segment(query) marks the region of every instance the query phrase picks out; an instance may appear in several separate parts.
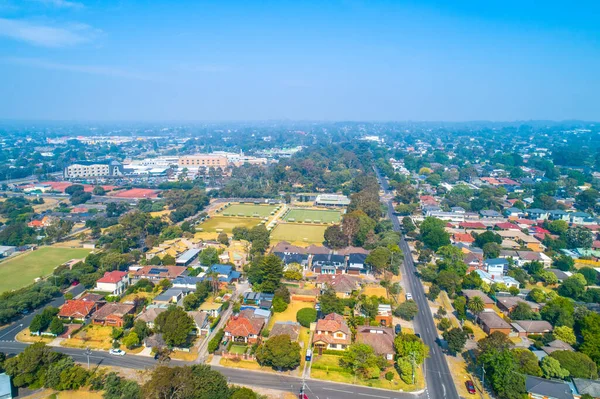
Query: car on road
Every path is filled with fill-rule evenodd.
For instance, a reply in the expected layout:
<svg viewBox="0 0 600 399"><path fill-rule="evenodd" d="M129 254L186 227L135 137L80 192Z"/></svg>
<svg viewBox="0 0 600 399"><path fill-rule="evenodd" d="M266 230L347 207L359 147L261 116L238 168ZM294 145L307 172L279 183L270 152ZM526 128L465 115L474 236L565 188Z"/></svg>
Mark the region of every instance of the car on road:
<svg viewBox="0 0 600 399"><path fill-rule="evenodd" d="M395 334L400 334L401 332L401 326L400 324L396 324L395 327Z"/></svg>
<svg viewBox="0 0 600 399"><path fill-rule="evenodd" d="M110 349L109 352L110 355L121 356L123 356L127 353L125 351L118 349Z"/></svg>
<svg viewBox="0 0 600 399"><path fill-rule="evenodd" d="M406 293L406 300L412 300L413 298L411 293Z"/></svg>
<svg viewBox="0 0 600 399"><path fill-rule="evenodd" d="M469 394L475 394L476 392L473 382L471 380L467 380L465 383L465 385Z"/></svg>

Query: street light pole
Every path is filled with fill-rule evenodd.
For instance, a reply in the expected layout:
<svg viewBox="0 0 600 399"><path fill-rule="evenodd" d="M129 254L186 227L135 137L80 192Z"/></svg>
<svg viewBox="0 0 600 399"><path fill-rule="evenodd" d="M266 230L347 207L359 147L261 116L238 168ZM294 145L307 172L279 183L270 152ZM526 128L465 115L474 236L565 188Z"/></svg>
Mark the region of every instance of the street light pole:
<svg viewBox="0 0 600 399"><path fill-rule="evenodd" d="M92 352L90 348L91 347L87 347L85 353L85 354L87 357L87 363L88 371L90 368L90 357L92 353Z"/></svg>

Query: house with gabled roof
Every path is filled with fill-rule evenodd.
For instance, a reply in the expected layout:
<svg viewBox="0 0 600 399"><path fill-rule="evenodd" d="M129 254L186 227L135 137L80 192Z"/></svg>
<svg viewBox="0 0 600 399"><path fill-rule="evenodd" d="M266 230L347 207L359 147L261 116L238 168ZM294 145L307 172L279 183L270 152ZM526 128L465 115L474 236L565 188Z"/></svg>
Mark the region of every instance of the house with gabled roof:
<svg viewBox="0 0 600 399"><path fill-rule="evenodd" d="M239 342L255 344L260 340L260 334L265 324L265 319L261 317L255 317L240 313L239 315L235 315L230 318L224 330L226 338L233 340L233 342Z"/></svg>
<svg viewBox="0 0 600 399"><path fill-rule="evenodd" d="M356 342L366 344L373 348L375 353L384 357L388 361L393 361L395 352L394 341L395 336L393 330L390 328L384 327L358 326L356 330Z"/></svg>
<svg viewBox="0 0 600 399"><path fill-rule="evenodd" d="M124 319L126 315L132 315L135 308L133 304L119 303L111 303L106 304L93 314L92 319L93 324L110 326L115 327L123 327L124 323Z"/></svg>
<svg viewBox="0 0 600 399"><path fill-rule="evenodd" d="M86 301L79 299L75 299L71 300L67 300L64 305L60 309L58 315L59 318L81 321L83 321L87 318L99 308L99 303L92 301Z"/></svg>
<svg viewBox="0 0 600 399"><path fill-rule="evenodd" d="M529 398L534 399L574 399L574 397L569 384L563 381L553 380L530 376L526 376L525 387L528 394Z"/></svg>
<svg viewBox="0 0 600 399"><path fill-rule="evenodd" d="M351 335L350 330L343 316L335 313L332 313L325 316L324 318L317 321L315 331L313 338L313 345L321 355L324 349L341 350L345 350L351 343Z"/></svg>

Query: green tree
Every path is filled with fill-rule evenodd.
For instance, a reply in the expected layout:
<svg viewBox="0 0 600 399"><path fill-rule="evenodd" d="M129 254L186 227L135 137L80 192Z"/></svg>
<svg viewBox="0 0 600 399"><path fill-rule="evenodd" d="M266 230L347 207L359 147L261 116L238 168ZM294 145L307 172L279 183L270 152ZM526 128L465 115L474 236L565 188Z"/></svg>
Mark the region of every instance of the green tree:
<svg viewBox="0 0 600 399"><path fill-rule="evenodd" d="M585 290L586 279L583 275L579 274L574 274L563 281L561 285L558 290L559 295L577 300L584 294Z"/></svg>
<svg viewBox="0 0 600 399"><path fill-rule="evenodd" d="M321 312L326 315L332 313L342 314L344 309L344 305L342 299L338 298L335 292L332 288L328 286L322 293L319 297L319 303L321 307Z"/></svg>
<svg viewBox="0 0 600 399"><path fill-rule="evenodd" d="M324 233L325 242L329 248L336 249L343 248L347 245L348 241L348 237L344 233L339 225L333 225L327 227Z"/></svg>
<svg viewBox="0 0 600 399"><path fill-rule="evenodd" d="M418 312L418 307L415 301L411 300L408 300L397 307L394 311L394 315L403 319L404 320L413 320Z"/></svg>
<svg viewBox="0 0 600 399"><path fill-rule="evenodd" d="M559 361L561 367L569 371L571 377L576 378L596 379L598 377L597 366L591 358L584 353L578 352L566 351L558 351L552 352L549 356Z"/></svg>
<svg viewBox="0 0 600 399"><path fill-rule="evenodd" d="M226 246L229 245L229 240L227 234L223 232L220 232L218 236L217 241Z"/></svg>
<svg viewBox="0 0 600 399"><path fill-rule="evenodd" d="M569 229L565 234L565 236L568 248L591 248L593 241L592 233L589 229L582 227L575 227Z"/></svg>
<svg viewBox="0 0 600 399"><path fill-rule="evenodd" d="M478 296L475 296L468 301L467 306L467 307L472 313L477 314L481 313L485 308L485 304L482 299Z"/></svg>
<svg viewBox="0 0 600 399"><path fill-rule="evenodd" d="M519 302L515 308L510 312L510 317L514 320L534 320L538 319L539 315L531 309L527 303L523 302Z"/></svg>
<svg viewBox="0 0 600 399"><path fill-rule="evenodd" d="M563 379L569 376L568 370L562 368L559 361L547 355L541 362L541 367L544 377L549 378L558 378Z"/></svg>
<svg viewBox="0 0 600 399"><path fill-rule="evenodd" d="M201 304L199 299L195 293L191 293L189 294L183 298L183 305L185 310L188 311L194 310L198 308Z"/></svg>
<svg viewBox="0 0 600 399"><path fill-rule="evenodd" d="M589 356L597 365L600 364L600 315L596 313L588 313L583 319L580 324L581 324L580 328L583 341L579 348L579 351Z"/></svg>
<svg viewBox="0 0 600 399"><path fill-rule="evenodd" d="M256 356L259 364L268 366L278 370L290 369L294 369L300 365L300 345L296 342L292 342L289 336L285 334L270 338L264 344L260 345L256 351Z"/></svg>
<svg viewBox="0 0 600 399"><path fill-rule="evenodd" d="M287 309L288 305L281 297L274 297L272 304L274 313L281 313L285 311Z"/></svg>
<svg viewBox="0 0 600 399"><path fill-rule="evenodd" d="M560 256L555 259L554 258L553 264L555 267L563 271L569 271L573 269L574 267L574 260L570 256L564 255L560 255Z"/></svg>
<svg viewBox="0 0 600 399"><path fill-rule="evenodd" d="M557 297L548 302L540 311L542 319L549 322L556 327L559 326L564 326L573 327L574 323L574 305L568 298Z"/></svg>
<svg viewBox="0 0 600 399"><path fill-rule="evenodd" d="M57 318L59 317L54 317L51 322L49 326L49 330L51 334L59 335L63 333L64 329L64 325L61 319Z"/></svg>
<svg viewBox="0 0 600 399"><path fill-rule="evenodd" d="M123 343L128 349L132 349L140 344L140 340L136 332L132 331L123 338Z"/></svg>
<svg viewBox="0 0 600 399"><path fill-rule="evenodd" d="M274 293L280 285L283 277L283 265L281 259L275 255L271 254L253 261L248 272L248 279L251 284L253 284L253 289L258 292Z"/></svg>
<svg viewBox="0 0 600 399"><path fill-rule="evenodd" d="M373 271L376 273L380 273L386 270L390 267L391 263L391 257L392 253L388 248L382 247L378 247L371 251L365 260L366 263L372 266Z"/></svg>
<svg viewBox="0 0 600 399"><path fill-rule="evenodd" d="M451 322L448 318L444 317L445 318L442 318L438 324L438 328L442 331L446 332L448 330L452 327L452 323Z"/></svg>
<svg viewBox="0 0 600 399"><path fill-rule="evenodd" d="M304 327L309 328L311 323L315 322L317 318L317 312L315 309L311 308L304 308L297 311L296 318L297 322Z"/></svg>
<svg viewBox="0 0 600 399"><path fill-rule="evenodd" d="M516 362L517 366L517 371L524 374L540 377L542 376L542 371L539 365L539 361L536 355L528 349L524 348L513 348L511 352Z"/></svg>
<svg viewBox="0 0 600 399"><path fill-rule="evenodd" d="M365 379L372 378L379 375L380 369L385 365L385 361L381 356L376 355L372 347L368 345L360 343L354 343L347 348L343 353L339 361L340 366Z"/></svg>
<svg viewBox="0 0 600 399"><path fill-rule="evenodd" d="M595 285L598 281L598 271L597 273L595 269L586 266L581 268L576 272L582 275L583 275L586 281L586 285Z"/></svg>
<svg viewBox="0 0 600 399"><path fill-rule="evenodd" d="M421 364L429 355L429 348L420 338L413 334L402 333L397 335L394 341L394 345L397 355L402 358L409 358L412 356L417 365Z"/></svg>
<svg viewBox="0 0 600 399"><path fill-rule="evenodd" d="M168 345L173 346L181 346L186 344L189 334L195 326L193 319L182 309L178 307L171 307L158 315L155 321L155 325L157 329L163 336L163 338Z"/></svg>
<svg viewBox="0 0 600 399"><path fill-rule="evenodd" d="M462 296L458 296L454 301L453 306L456 311L457 315L457 317L461 320L465 320L466 318L466 298Z"/></svg>
<svg viewBox="0 0 600 399"><path fill-rule="evenodd" d="M466 343L467 339L467 334L460 328L453 328L444 332L443 335L444 338L447 342L449 351L454 355L461 353Z"/></svg>
<svg viewBox="0 0 600 399"><path fill-rule="evenodd" d="M565 326L558 326L560 327L556 327L553 331L552 334L555 338L567 343L573 346L576 342L576 337L574 332L572 328Z"/></svg>

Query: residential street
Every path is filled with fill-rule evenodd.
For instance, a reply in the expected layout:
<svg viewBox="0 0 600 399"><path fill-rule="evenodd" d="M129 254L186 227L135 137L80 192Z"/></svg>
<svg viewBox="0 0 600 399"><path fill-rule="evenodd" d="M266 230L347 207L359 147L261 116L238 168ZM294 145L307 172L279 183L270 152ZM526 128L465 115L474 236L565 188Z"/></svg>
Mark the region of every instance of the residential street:
<svg viewBox="0 0 600 399"><path fill-rule="evenodd" d="M416 270L412 256L406 240L402 237L400 247L404 254L404 271L403 275L406 279L405 286L407 292L411 292L419 308L419 312L414 320L416 332L421 334L422 339L430 348L430 357L424 362L426 383L426 395L428 399L455 399L459 397L444 355L436 342L437 331L422 284L416 276ZM376 168L377 178L384 191L383 202L387 205L389 218L392 222L395 231L401 232L399 220L394 214L391 192L387 183Z"/></svg>

